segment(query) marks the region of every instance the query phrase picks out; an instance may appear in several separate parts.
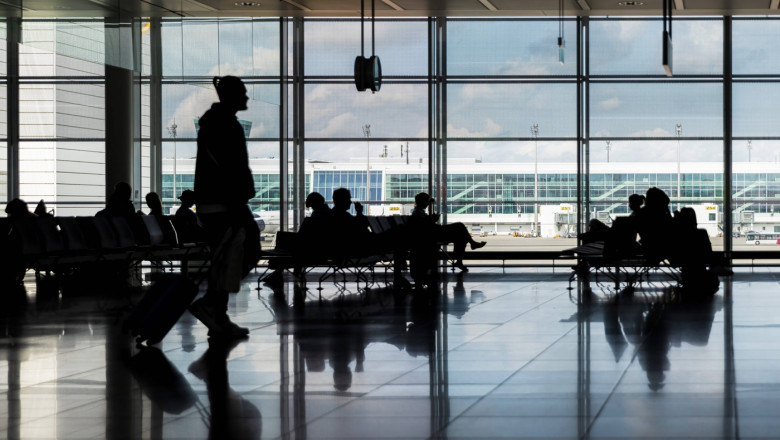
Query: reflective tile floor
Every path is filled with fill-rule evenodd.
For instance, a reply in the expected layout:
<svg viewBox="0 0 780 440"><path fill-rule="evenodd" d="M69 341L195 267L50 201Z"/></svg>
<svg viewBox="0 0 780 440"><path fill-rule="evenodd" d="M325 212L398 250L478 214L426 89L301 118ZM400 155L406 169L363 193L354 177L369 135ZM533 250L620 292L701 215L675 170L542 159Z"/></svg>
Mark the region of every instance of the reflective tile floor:
<svg viewBox="0 0 780 440"><path fill-rule="evenodd" d="M679 290L660 279L631 290L617 290L607 280L574 283L569 291L568 273L533 269L507 271L482 269L444 280L433 296L397 294L379 285L365 291L353 282L304 291L289 281L275 291L265 287L258 291L252 279L231 299L230 312L237 322L252 329L250 339L231 346L208 342L205 328L186 313L159 346L138 348L120 325L135 297L112 293L46 298L29 282L25 302L11 292L3 292L0 333L0 439L370 439L461 439L780 438L780 271L737 271L732 278L722 278L719 292L711 300L686 301Z"/></svg>

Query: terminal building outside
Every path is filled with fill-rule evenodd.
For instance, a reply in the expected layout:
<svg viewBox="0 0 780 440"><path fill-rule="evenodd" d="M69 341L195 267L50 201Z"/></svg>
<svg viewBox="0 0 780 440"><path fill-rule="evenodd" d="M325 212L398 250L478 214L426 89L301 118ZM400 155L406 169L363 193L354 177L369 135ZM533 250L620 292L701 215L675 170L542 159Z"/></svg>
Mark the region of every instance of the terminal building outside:
<svg viewBox="0 0 780 440"><path fill-rule="evenodd" d="M573 238L576 233L576 171L572 164L546 163L538 165L538 198L534 197L534 166L526 163L483 163L475 159L455 159L448 162L448 201L446 208L448 222L464 222L473 234L557 238ZM591 163L589 202L591 209L590 218L597 218L609 224L614 217L629 215L627 200L630 194L644 194L649 187L662 188L672 198L671 209L688 206L696 210L699 226L706 229L712 238L723 235L722 204L718 203L723 183L719 162L684 164L681 176L680 197L677 197L677 174L667 172L677 165L669 163ZM418 157L408 159L397 157L371 157L371 198L366 199L366 158L356 158L350 161L329 163L306 161L306 192L318 191L329 200L334 189L344 187L350 190L354 200L370 205L370 215L408 214L413 206L414 194L428 190L427 159ZM735 163L733 234L740 237L751 231L780 234L780 206L772 202L780 199L780 163ZM278 210L279 184L277 159L250 159L258 195L250 202L253 210L263 218L269 234L278 229ZM177 166L177 193L192 188L195 159L179 159ZM163 200L175 210L173 186L173 159L163 161Z"/></svg>

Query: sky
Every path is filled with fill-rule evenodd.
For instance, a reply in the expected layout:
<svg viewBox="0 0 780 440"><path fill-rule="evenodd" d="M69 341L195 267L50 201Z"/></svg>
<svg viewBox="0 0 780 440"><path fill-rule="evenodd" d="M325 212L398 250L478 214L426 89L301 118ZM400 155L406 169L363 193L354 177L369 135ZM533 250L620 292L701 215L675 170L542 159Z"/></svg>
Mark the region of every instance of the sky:
<svg viewBox="0 0 780 440"><path fill-rule="evenodd" d="M576 85L570 76L576 72L574 22L566 22L566 64L557 62L557 21L512 20L493 22L449 21L447 33L447 73L453 78L447 88L447 130L450 137L475 140L450 142L450 157L475 157L487 162L567 162L576 160L575 142L552 139L576 137ZM705 139L723 137L722 87L715 79L723 70L723 32L720 20L677 20L674 25L674 70L677 77L694 75L695 84L670 81L616 82L622 75L661 75L661 22L642 20L591 20L589 34L594 49L590 54L590 137L621 139L611 141L611 161L676 161L677 141L628 140L624 138L676 138L675 125L682 124L681 161L722 161L722 143ZM305 119L307 139L348 138L355 142L312 142L309 158L338 161L367 155L362 125L371 124L371 137L414 140L427 138L427 21L379 22L376 26L376 54L380 56L386 81L379 93L357 92L352 84L315 80L305 86ZM278 22L222 22L216 24L167 24L164 33L164 74L170 77L198 75L275 76L279 71ZM340 76L349 81L355 56L361 53L359 22L314 21L305 23L305 72L308 77ZM780 85L750 82L734 84L734 136L741 137L780 136L780 126L770 119L780 110L780 100L766 98L780 95ZM734 74L772 74L780 70L780 57L770 57L778 51L766 36L777 35L780 28L776 21L734 21ZM193 119L201 115L217 97L209 84L183 85L164 85L163 114L166 127L176 120L179 138L195 137ZM250 85L250 108L238 117L253 122L251 137L276 137L280 98L278 85ZM776 161L776 141L751 140L751 160ZM550 75L554 77L514 83L491 82L483 76ZM591 160L606 160L604 141L593 141ZM539 147L535 155L530 126L539 125ZM370 26L366 26L366 54L370 54ZM379 155L385 142L376 140L373 155ZM747 148L735 148L735 161L746 154ZM519 139L511 141L489 141L490 137ZM184 145L177 154L191 154Z"/></svg>

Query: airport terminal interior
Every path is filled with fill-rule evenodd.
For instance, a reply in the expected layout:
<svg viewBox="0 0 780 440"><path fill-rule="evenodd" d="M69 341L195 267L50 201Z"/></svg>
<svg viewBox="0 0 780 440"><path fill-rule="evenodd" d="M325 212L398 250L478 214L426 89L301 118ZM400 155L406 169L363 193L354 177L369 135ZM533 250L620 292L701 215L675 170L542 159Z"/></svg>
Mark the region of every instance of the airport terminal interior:
<svg viewBox="0 0 780 440"><path fill-rule="evenodd" d="M272 256L265 256L229 297L228 314L250 337L229 342L209 336L207 328L186 311L159 343L137 343L126 321L151 286L165 274L184 272L195 278L203 258L181 242L170 245L166 259L136 243L75 254L53 249L3 248L0 263L26 265L26 275L0 291L0 438L20 439L701 439L778 438L780 406L779 286L780 202L780 71L780 1L618 0L326 0L237 2L230 0L0 0L0 203L20 198L61 222L51 231L64 235L68 219L92 219L119 182L131 184L134 209L147 212L145 194L159 193L166 215L177 211L181 192L193 189L200 116L217 100L211 78L234 74L246 83L249 109L238 113L257 194L249 201L265 251L283 247L276 237L296 232L310 212L303 203L308 192L319 191L330 204L333 190L346 187L370 216L395 221L411 212L417 192L429 192L442 223L460 223L486 247L466 252L467 272L453 267L444 247L438 270L424 283L386 262L338 271L323 265L266 278ZM664 190L674 212L689 207L717 257L706 283L687 282L672 263L585 264L566 250L579 245L591 219L618 225L630 212L627 199L654 187ZM356 91L355 58L382 59L367 90Z"/></svg>

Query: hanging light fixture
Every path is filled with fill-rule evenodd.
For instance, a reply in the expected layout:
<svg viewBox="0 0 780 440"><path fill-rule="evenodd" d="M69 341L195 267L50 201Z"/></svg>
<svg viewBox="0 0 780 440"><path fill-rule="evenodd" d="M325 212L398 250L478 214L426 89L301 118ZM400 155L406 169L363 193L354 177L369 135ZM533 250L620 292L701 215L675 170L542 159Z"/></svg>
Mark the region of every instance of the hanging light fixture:
<svg viewBox="0 0 780 440"><path fill-rule="evenodd" d="M372 12L371 22L372 38L372 53L370 59L364 56L364 0L361 0L361 55L355 58L354 70L355 84L358 91L364 91L369 88L373 93L379 91L381 87L382 81L381 64L378 56L375 55L375 34L374 30L375 18L375 9L374 0L371 2Z"/></svg>
<svg viewBox="0 0 780 440"><path fill-rule="evenodd" d="M672 29L672 0L663 0L663 19L662 64L667 76L669 77L673 76L673 68L672 64L673 60Z"/></svg>
<svg viewBox="0 0 780 440"><path fill-rule="evenodd" d="M558 59L561 64L564 64L565 60L565 51L564 28L564 21L563 17L564 13L564 7L563 0L559 0L559 35L557 40L558 48Z"/></svg>

